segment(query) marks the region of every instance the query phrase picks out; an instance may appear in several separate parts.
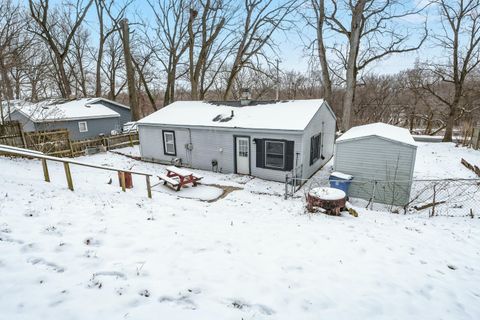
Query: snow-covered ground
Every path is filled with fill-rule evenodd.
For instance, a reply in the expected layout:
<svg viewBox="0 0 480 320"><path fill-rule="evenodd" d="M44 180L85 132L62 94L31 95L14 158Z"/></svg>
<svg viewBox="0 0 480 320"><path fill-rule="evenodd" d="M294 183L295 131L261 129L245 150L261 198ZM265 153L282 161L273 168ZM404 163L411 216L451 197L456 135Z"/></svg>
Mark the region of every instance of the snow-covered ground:
<svg viewBox="0 0 480 320"><path fill-rule="evenodd" d="M415 165L414 178L417 179L436 179L459 178L478 178L474 173L463 166L460 162L462 158L480 167L480 151L469 148L462 147L458 147L453 143L419 143L419 147L417 149L417 157Z"/></svg>
<svg viewBox="0 0 480 320"><path fill-rule="evenodd" d="M51 184L44 183L41 165L36 160L0 158L0 319L408 319L480 319L480 219L436 217L430 219L424 215L399 215L361 210L359 218L304 214L303 198L282 200L283 184L238 176L199 171L209 189L199 192L198 198L209 196L217 189L232 187L232 192L214 202L193 199L195 188L175 193L162 186L154 187L153 199L147 199L143 177L134 177L134 189L121 192L115 173L72 166L75 192L67 190L62 166L50 163ZM458 164L461 157L479 165L480 152L456 147L451 144L424 144L419 147L416 177L472 177L469 171ZM164 172L164 165L142 162L113 153L82 157L82 161L155 173ZM131 155L135 150L124 149Z"/></svg>

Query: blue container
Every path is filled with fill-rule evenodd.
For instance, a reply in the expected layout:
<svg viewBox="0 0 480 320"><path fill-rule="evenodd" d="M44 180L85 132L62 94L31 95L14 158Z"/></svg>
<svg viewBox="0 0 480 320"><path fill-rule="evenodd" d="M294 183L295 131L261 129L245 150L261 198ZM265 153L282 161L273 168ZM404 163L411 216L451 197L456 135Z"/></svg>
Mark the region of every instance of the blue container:
<svg viewBox="0 0 480 320"><path fill-rule="evenodd" d="M339 189L345 192L346 195L348 195L348 190L350 185L353 178L353 176L339 172L334 172L330 175L329 179L330 183L330 187L334 188Z"/></svg>

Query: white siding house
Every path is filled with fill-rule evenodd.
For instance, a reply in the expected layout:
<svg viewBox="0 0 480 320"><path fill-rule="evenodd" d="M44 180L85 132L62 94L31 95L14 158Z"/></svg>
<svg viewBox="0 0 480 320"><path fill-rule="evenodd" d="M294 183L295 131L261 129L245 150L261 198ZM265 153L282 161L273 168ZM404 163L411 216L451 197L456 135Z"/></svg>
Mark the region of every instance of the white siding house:
<svg viewBox="0 0 480 320"><path fill-rule="evenodd" d="M263 102L248 101L248 103L224 102L181 101L173 103L138 122L141 155L143 159L163 163L180 162L184 166L206 170L250 175L270 180L285 181L285 174L295 168L299 168L300 176L307 179L333 156L336 119L328 104L322 100L296 100L294 101Z"/></svg>
<svg viewBox="0 0 480 320"><path fill-rule="evenodd" d="M355 127L349 130L337 139L334 160L334 167L336 171L352 175L354 179L349 189L349 196L370 200L374 193L373 202L405 206L409 200L415 162L417 146L408 130L383 123L375 123L367 125ZM376 180L376 184L371 181Z"/></svg>

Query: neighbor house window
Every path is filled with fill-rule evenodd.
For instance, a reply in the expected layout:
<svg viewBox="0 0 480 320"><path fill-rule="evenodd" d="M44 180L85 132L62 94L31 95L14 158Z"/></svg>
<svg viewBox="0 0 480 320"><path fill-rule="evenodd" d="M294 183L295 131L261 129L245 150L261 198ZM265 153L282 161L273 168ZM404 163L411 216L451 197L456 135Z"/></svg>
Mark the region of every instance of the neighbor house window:
<svg viewBox="0 0 480 320"><path fill-rule="evenodd" d="M79 130L81 132L88 132L88 128L87 123L86 121L80 121L82 122L78 122Z"/></svg>
<svg viewBox="0 0 480 320"><path fill-rule="evenodd" d="M321 134L317 134L317 135L311 137L310 152L310 165L311 165L317 161L320 157L321 151L320 153L321 147Z"/></svg>
<svg viewBox="0 0 480 320"><path fill-rule="evenodd" d="M280 169L283 169L285 165L285 142L281 141L273 141L265 140L265 167Z"/></svg>
<svg viewBox="0 0 480 320"><path fill-rule="evenodd" d="M163 131L163 137L164 149L164 153L167 155L171 155L175 156L176 154L175 139L175 135L174 131Z"/></svg>

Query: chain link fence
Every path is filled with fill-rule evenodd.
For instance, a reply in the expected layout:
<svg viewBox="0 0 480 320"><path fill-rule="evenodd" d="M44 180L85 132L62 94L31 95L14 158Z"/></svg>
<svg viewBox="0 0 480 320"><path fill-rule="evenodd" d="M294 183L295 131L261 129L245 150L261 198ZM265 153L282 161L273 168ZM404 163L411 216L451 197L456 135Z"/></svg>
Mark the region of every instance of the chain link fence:
<svg viewBox="0 0 480 320"><path fill-rule="evenodd" d="M364 180L353 179L350 184L349 189L350 202L355 205L378 211L384 211L407 214L426 213L430 216L480 216L480 179L437 179L402 181ZM285 198L292 197L305 196L313 187L329 187L331 182L328 178L313 178L309 180L296 178L291 176L286 178L285 191ZM344 180L331 180L335 181L344 182Z"/></svg>

